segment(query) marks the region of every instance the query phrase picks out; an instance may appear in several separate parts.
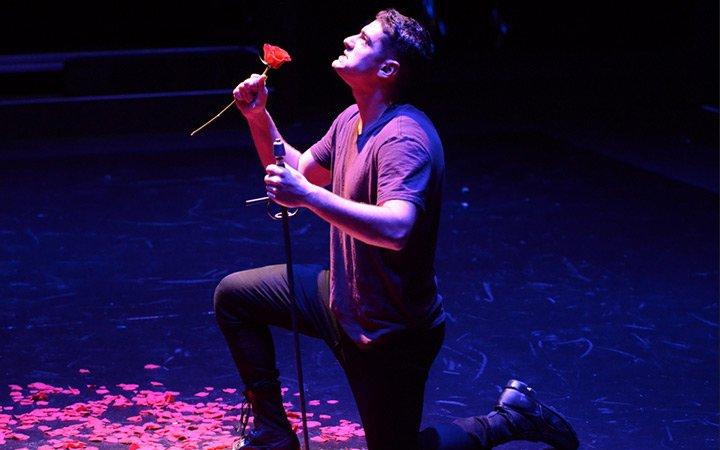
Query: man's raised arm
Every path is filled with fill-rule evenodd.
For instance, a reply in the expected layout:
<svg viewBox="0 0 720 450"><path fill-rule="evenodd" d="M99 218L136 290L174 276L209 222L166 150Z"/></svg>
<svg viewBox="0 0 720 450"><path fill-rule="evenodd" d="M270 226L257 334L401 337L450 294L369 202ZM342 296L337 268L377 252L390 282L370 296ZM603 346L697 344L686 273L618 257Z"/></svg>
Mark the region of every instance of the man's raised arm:
<svg viewBox="0 0 720 450"><path fill-rule="evenodd" d="M268 91L265 85L266 76L254 74L239 84L233 91L236 105L246 119L248 123L255 147L262 164L265 167L275 162L272 149L272 143L278 138L283 140L286 150L285 163L297 169L301 153L283 139L266 107Z"/></svg>
<svg viewBox="0 0 720 450"><path fill-rule="evenodd" d="M330 172L317 163L309 151L303 154L289 144L283 139L266 107L268 91L265 85L266 76L254 75L239 84L233 91L236 105L248 122L252 138L263 167L274 164L275 160L272 149L272 143L279 138L284 142L286 151L285 160L286 164L301 172L310 182L319 186L326 186L330 180Z"/></svg>

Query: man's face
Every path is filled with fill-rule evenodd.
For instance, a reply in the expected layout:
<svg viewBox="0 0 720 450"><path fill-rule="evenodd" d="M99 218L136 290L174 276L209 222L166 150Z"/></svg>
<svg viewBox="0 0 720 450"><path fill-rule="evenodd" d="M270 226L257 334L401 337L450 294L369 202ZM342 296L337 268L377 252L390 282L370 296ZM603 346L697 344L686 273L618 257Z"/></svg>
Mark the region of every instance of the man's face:
<svg viewBox="0 0 720 450"><path fill-rule="evenodd" d="M387 37L384 33L380 23L376 20L361 29L360 33L348 37L344 40L345 52L332 62L332 66L343 79L350 84L355 80L376 75L383 64L387 55L385 47Z"/></svg>

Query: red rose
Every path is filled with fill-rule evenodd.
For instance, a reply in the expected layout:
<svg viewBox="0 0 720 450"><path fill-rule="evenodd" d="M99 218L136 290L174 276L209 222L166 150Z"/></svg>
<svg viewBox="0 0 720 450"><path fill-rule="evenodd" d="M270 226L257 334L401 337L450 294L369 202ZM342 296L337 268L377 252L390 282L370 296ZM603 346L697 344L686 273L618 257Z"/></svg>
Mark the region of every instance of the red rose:
<svg viewBox="0 0 720 450"><path fill-rule="evenodd" d="M263 62L270 67L274 69L278 69L281 65L292 60L287 51L279 47L275 46L265 43L263 46L264 57L263 58Z"/></svg>
<svg viewBox="0 0 720 450"><path fill-rule="evenodd" d="M262 74L263 76L267 76L269 69L277 69L286 62L291 61L291 58L287 51L279 47L265 43L263 46L264 56L261 60L266 66ZM191 132L190 136L193 136L212 122L235 104L235 98L228 105L212 118L200 127ZM152 365L146 365L145 368L148 369L159 367Z"/></svg>

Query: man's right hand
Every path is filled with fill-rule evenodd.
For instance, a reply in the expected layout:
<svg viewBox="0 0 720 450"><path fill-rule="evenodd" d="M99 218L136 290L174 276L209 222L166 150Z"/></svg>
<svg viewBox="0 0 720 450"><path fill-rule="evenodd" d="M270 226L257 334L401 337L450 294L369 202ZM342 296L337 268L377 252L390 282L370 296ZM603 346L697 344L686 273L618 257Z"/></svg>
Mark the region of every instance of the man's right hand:
<svg viewBox="0 0 720 450"><path fill-rule="evenodd" d="M262 75L254 74L247 79L239 84L233 91L233 95L236 105L243 115L249 120L254 116L265 111L266 104L268 95L268 91L265 85L266 76Z"/></svg>

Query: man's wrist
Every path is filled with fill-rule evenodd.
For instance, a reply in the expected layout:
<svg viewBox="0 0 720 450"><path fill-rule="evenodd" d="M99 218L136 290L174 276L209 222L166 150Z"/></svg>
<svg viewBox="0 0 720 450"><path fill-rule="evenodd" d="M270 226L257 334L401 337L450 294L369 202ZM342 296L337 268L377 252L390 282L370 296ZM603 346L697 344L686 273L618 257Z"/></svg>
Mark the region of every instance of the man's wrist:
<svg viewBox="0 0 720 450"><path fill-rule="evenodd" d="M325 189L312 183L308 182L310 186L306 194L303 199L304 207L311 209L317 207L320 203L320 198L323 193L322 191L325 191Z"/></svg>
<svg viewBox="0 0 720 450"><path fill-rule="evenodd" d="M248 112L245 116L246 120L250 126L261 123L265 120L268 114L267 110L264 108L258 111Z"/></svg>

